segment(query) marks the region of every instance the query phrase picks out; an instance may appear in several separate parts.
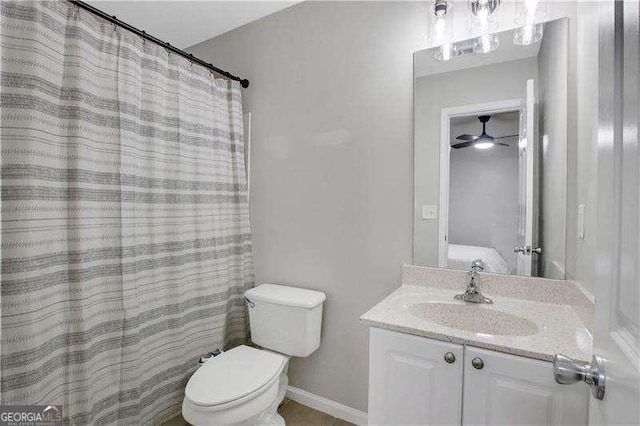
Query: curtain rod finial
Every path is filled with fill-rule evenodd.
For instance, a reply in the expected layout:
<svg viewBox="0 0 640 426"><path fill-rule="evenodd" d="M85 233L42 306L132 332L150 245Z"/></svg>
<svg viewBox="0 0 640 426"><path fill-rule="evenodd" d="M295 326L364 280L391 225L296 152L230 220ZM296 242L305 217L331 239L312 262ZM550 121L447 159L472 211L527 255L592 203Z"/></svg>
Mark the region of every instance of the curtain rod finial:
<svg viewBox="0 0 640 426"><path fill-rule="evenodd" d="M243 80L240 80L241 87L246 88L248 88L250 83L249 80L245 79L241 79Z"/></svg>

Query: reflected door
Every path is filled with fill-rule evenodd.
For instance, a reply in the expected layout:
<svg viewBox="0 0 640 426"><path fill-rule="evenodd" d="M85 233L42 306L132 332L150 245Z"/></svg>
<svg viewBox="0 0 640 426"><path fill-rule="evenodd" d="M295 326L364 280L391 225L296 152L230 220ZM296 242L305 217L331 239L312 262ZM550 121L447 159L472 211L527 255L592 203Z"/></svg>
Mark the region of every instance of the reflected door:
<svg viewBox="0 0 640 426"><path fill-rule="evenodd" d="M535 197L535 161L537 136L535 131L536 109L534 79L529 79L526 83L526 96L523 100L520 110L519 133L519 201L518 236L518 244L514 249L517 254L517 275L532 276L536 271L536 263L538 254L533 252L532 248L537 242L534 237L536 235L535 228L537 224L535 220L537 213L537 205Z"/></svg>

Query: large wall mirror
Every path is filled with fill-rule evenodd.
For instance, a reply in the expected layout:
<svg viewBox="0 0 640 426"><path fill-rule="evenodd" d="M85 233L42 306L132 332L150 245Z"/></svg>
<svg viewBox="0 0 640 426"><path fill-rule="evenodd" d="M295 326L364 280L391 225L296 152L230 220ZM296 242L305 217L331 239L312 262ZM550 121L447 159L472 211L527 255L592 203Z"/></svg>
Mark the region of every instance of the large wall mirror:
<svg viewBox="0 0 640 426"><path fill-rule="evenodd" d="M568 22L566 18L545 23L541 28L542 39L526 45L518 42L519 30L510 30L492 34L493 50L487 53L476 53L477 38L459 42L454 46L457 56L444 59L436 47L414 53L414 233L413 262L417 265L468 270L473 260L482 259L487 272L565 279L567 180L567 128Z"/></svg>

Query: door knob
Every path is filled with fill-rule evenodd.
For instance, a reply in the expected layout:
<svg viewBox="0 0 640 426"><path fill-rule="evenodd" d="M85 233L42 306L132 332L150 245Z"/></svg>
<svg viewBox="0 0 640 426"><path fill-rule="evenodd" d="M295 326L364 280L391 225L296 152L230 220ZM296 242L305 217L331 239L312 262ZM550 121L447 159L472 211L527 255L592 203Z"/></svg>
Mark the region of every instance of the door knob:
<svg viewBox="0 0 640 426"><path fill-rule="evenodd" d="M560 384L572 384L583 381L590 386L593 396L599 400L603 400L605 393L605 381L604 364L602 358L594 355L592 357L591 363L574 360L562 354L556 354L553 358L553 369L556 382Z"/></svg>
<svg viewBox="0 0 640 426"><path fill-rule="evenodd" d="M534 253L540 255L542 252L542 248L538 247L539 248L532 248L531 246L527 246L517 247L518 246L514 247L514 252L517 253L519 252L523 254L529 254Z"/></svg>

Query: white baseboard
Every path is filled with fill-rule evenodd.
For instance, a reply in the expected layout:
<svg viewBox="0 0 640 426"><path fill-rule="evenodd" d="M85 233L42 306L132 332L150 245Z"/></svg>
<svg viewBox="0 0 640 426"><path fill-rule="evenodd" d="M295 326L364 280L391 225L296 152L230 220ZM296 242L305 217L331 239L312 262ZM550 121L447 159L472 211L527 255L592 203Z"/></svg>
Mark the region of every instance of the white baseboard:
<svg viewBox="0 0 640 426"><path fill-rule="evenodd" d="M288 386L286 394L287 398L332 416L360 426L367 426L367 413L339 403L292 386Z"/></svg>

